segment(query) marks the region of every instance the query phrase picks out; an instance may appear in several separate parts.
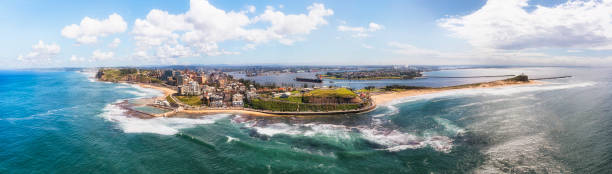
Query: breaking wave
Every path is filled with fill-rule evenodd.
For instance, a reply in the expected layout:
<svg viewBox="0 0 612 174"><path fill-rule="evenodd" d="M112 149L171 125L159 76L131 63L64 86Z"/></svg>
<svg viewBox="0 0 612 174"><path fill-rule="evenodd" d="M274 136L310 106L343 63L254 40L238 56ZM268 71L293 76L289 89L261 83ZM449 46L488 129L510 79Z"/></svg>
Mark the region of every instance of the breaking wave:
<svg viewBox="0 0 612 174"><path fill-rule="evenodd" d="M387 112L379 114L378 114L371 116L375 118L388 116L390 115L394 115L399 113L399 109L396 107L392 105L388 105L385 107L389 110Z"/></svg>
<svg viewBox="0 0 612 174"><path fill-rule="evenodd" d="M89 69L91 70L79 71L77 72L87 77L87 80L90 82L95 82L97 81L95 77L97 73L97 71L95 70L93 70Z"/></svg>
<svg viewBox="0 0 612 174"><path fill-rule="evenodd" d="M217 120L228 117L230 114L223 114L208 116L203 116L197 119L187 118L166 118L164 117L147 119L143 119L126 115L125 110L114 104L107 104L103 109L100 115L103 118L109 121L117 123L120 128L126 133L151 133L165 135L173 135L178 133L180 129L196 127L196 125L209 124L215 123ZM163 95L162 92L154 89L144 88L137 85L129 84L120 84L114 88L122 89L122 92L128 93L133 95L137 98L145 98ZM113 103L121 102L123 100L119 100Z"/></svg>
<svg viewBox="0 0 612 174"><path fill-rule="evenodd" d="M437 151L443 152L447 153L450 152L453 146L453 141L450 137L436 135L428 136L417 136L412 134L406 133L401 132L396 130L385 131L373 129L360 129L362 136L366 139L381 145L387 146L386 150L395 152L407 149L415 149L427 147L430 147Z"/></svg>
<svg viewBox="0 0 612 174"><path fill-rule="evenodd" d="M293 135L314 136L319 136L334 137L342 139L349 139L350 137L349 132L351 131L342 125L324 124L316 124L312 123L306 124L295 124L291 125L283 123L279 123L269 124L262 126L257 125L256 122L252 122L244 125L255 130L257 133L268 136L273 136L279 134Z"/></svg>
<svg viewBox="0 0 612 174"><path fill-rule="evenodd" d="M229 136L226 136L227 140L226 142L229 143L235 141L239 141L240 139Z"/></svg>
<svg viewBox="0 0 612 174"><path fill-rule="evenodd" d="M510 97L498 99L481 101L477 102L470 103L462 105L456 106L457 108L474 106L490 104L493 104L501 102L518 100L527 99L535 99L534 95L529 95L525 96L515 97Z"/></svg>
<svg viewBox="0 0 612 174"><path fill-rule="evenodd" d="M452 135L460 135L466 132L466 130L454 124L450 120L438 117L435 117L434 120L445 129L446 132Z"/></svg>
<svg viewBox="0 0 612 174"><path fill-rule="evenodd" d="M123 83L114 87L114 88L123 90L121 91L135 96L135 98L148 98L152 97L161 96L163 95L163 92L155 89L148 88L144 88L140 86L132 84Z"/></svg>
<svg viewBox="0 0 612 174"><path fill-rule="evenodd" d="M217 120L225 118L229 116L229 114L223 114L207 116L203 116L197 119L185 118L166 118L164 117L148 119L142 119L134 117L130 117L125 114L126 111L119 107L113 104L108 104L100 115L102 117L109 121L117 123L122 130L126 133L151 133L165 135L173 135L179 132L180 129L191 128L197 126L195 125L210 124L215 123Z"/></svg>
<svg viewBox="0 0 612 174"><path fill-rule="evenodd" d="M453 146L453 140L449 137L438 135L433 135L419 136L414 134L402 132L395 130L382 130L384 128L367 126L358 126L354 127L341 125L312 123L306 124L295 124L277 123L264 125L260 125L255 122L251 122L244 125L254 130L259 134L270 136L281 134L296 136L307 136L311 137L316 136L322 136L335 138L339 140L349 140L353 139L351 132L357 132L359 137L371 142L384 146L383 150L394 151L392 152L408 149L413 149L429 147L433 148L434 150L447 153L450 152Z"/></svg>

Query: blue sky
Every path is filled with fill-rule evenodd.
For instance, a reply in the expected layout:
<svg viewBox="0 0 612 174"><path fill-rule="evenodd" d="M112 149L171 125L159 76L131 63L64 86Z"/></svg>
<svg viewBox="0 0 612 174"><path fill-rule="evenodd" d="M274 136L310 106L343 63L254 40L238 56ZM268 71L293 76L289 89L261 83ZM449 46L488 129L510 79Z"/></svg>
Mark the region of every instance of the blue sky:
<svg viewBox="0 0 612 174"><path fill-rule="evenodd" d="M302 64L325 65L347 64L354 65L379 64L421 65L484 64L539 65L609 65L612 61L612 1L570 1L518 0L430 1L426 0L404 1L265 1L243 0L236 1L174 0L130 1L117 0L105 1L27 1L7 0L0 5L1 37L0 68L125 66L183 64Z"/></svg>

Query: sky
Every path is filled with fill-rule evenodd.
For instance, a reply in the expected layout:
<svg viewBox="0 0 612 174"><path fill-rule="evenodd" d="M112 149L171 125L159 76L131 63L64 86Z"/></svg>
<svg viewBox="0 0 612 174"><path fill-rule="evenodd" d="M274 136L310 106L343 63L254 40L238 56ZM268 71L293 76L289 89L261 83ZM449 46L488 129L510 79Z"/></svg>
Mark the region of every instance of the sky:
<svg viewBox="0 0 612 174"><path fill-rule="evenodd" d="M208 0L151 0L147 1L103 0L79 1L5 0L0 7L0 38L0 69L70 67L218 64L248 65L259 64L304 65L486 65L607 66L612 65L612 0L586 1L542 0L474 0L458 1L454 0L326 1L237 0L233 1Z"/></svg>

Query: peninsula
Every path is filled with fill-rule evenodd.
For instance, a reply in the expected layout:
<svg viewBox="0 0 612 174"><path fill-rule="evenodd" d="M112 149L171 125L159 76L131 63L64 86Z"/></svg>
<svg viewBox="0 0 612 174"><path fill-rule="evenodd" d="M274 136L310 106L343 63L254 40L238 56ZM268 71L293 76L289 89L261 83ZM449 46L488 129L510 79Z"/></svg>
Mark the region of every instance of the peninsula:
<svg viewBox="0 0 612 174"><path fill-rule="evenodd" d="M305 115L328 115L358 113L370 111L378 105L383 105L399 98L459 89L499 87L513 85L535 84L539 82L529 80L526 75L520 75L503 80L488 82L436 88L413 86L404 86L394 85L381 88L368 87L364 89L356 90L345 87L314 87L310 88L306 85L301 87L289 86L264 86L253 81L241 79L237 79L225 72L214 70L210 71L200 70L173 70L125 68L103 68L98 71L96 78L103 81L138 84L142 87L156 89L164 92L163 96L137 102L142 104L133 104L129 102L123 102L121 106L141 116L148 117L167 117L179 114L199 114L232 113L260 116ZM137 108L150 107L156 109L156 112L147 112Z"/></svg>

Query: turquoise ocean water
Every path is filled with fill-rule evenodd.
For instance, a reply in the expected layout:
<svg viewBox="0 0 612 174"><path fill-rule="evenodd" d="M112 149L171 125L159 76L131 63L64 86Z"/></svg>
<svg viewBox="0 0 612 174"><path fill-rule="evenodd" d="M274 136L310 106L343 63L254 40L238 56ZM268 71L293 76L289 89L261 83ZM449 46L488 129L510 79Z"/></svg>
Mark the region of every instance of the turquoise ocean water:
<svg viewBox="0 0 612 174"><path fill-rule="evenodd" d="M486 89L469 89L405 98L377 108L370 113L338 116L286 118L255 118L242 115L223 114L185 118L166 118L144 119L126 117L122 110L111 104L127 99L157 96L160 92L128 85L97 82L91 79L91 74L66 71L0 71L0 173L612 173L612 69L584 68L507 68L443 71L431 73L442 75L486 75L527 73L534 78L559 75L575 75L570 79L546 80L547 84ZM406 82L434 86L440 86L474 82L474 79L447 79L447 81L416 81Z"/></svg>

